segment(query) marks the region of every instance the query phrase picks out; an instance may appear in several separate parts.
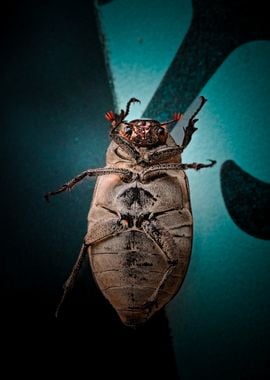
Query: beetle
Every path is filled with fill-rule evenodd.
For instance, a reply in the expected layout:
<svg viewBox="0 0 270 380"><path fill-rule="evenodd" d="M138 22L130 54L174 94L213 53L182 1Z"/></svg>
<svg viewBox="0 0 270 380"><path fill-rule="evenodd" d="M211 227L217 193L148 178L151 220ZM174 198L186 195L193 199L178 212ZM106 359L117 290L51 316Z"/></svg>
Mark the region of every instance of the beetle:
<svg viewBox="0 0 270 380"><path fill-rule="evenodd" d="M64 285L63 295L56 311L56 317L68 293L73 287L83 262L88 255L92 271L97 284L103 294L117 312L122 322L127 326L134 326L144 323L173 298L180 288L186 274L191 254L193 232L192 214L188 181L185 170L190 169L198 170L212 166L217 162L211 159L209 164L197 163L186 164L181 162L181 154L190 142L193 134L197 130L195 117L207 100L201 96L196 110L190 117L184 130L184 136L181 144L177 144L169 132L169 126L175 123L184 116L176 112L172 120L161 122L151 119L126 120L132 103L141 102L135 98L131 98L127 103L125 111L121 110L119 114L110 111L104 115L110 123L110 135L112 140L106 152L106 164L105 168L88 169L66 183L57 190L45 194L46 201L52 196L71 189L86 177L97 176L97 180L88 216L88 228L78 257L70 275Z"/></svg>

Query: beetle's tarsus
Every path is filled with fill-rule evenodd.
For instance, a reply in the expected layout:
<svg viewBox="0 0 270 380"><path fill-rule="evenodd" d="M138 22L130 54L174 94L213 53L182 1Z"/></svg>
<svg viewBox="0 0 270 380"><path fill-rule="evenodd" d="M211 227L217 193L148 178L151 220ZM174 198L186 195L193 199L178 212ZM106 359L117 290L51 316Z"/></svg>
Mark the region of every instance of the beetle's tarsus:
<svg viewBox="0 0 270 380"><path fill-rule="evenodd" d="M209 162L210 160L210 164L205 164L201 163L197 164L199 166L195 169L197 170L201 170L199 169L204 168L212 167L216 164L216 160L214 160L208 159Z"/></svg>
<svg viewBox="0 0 270 380"><path fill-rule="evenodd" d="M49 203L50 201L49 196L50 198L50 194L48 193L47 192L44 196L45 201Z"/></svg>
<svg viewBox="0 0 270 380"><path fill-rule="evenodd" d="M202 108L205 103L206 103L207 99L202 96L199 97L200 101L200 104L190 118L188 124L188 126L183 128L184 132L184 137L181 145L183 149L183 150L187 147L190 142L192 138L193 133L199 128L194 127L195 123L200 119L195 118L196 116Z"/></svg>
<svg viewBox="0 0 270 380"><path fill-rule="evenodd" d="M154 307L158 308L158 303L156 299L154 300L149 300L143 304L142 308L147 310L148 312L149 315L152 310L153 308Z"/></svg>
<svg viewBox="0 0 270 380"><path fill-rule="evenodd" d="M66 293L65 291L56 309L55 314L55 318L58 319L61 308L64 301L66 297Z"/></svg>
<svg viewBox="0 0 270 380"><path fill-rule="evenodd" d="M180 164L182 170L193 169L197 171L203 168L208 168L213 167L216 163L216 161L214 160L209 159L210 163L211 164L197 163L196 162L189 164L185 164L187 163Z"/></svg>
<svg viewBox="0 0 270 380"><path fill-rule="evenodd" d="M138 99L134 97L135 98L131 98L128 103L129 104L134 103L138 102L136 103L140 103L142 102Z"/></svg>

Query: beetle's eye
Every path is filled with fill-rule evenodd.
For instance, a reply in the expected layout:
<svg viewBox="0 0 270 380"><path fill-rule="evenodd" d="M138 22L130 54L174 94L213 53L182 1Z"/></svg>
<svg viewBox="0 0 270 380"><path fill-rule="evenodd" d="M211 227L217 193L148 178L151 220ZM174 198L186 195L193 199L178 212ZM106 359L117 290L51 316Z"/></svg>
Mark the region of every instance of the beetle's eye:
<svg viewBox="0 0 270 380"><path fill-rule="evenodd" d="M129 137L132 133L132 127L130 126L125 126L124 130L125 134L129 135Z"/></svg>
<svg viewBox="0 0 270 380"><path fill-rule="evenodd" d="M161 127L158 128L158 133L159 135L163 135L165 133L165 129Z"/></svg>

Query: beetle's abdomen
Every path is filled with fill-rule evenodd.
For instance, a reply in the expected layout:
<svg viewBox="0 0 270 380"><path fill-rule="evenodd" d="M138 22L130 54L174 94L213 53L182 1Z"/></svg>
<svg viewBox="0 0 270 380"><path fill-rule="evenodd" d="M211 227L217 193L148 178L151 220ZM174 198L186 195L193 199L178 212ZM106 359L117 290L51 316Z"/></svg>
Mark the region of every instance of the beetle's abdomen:
<svg viewBox="0 0 270 380"><path fill-rule="evenodd" d="M154 242L149 239L143 232L137 231L127 231L91 247L89 253L92 269L98 285L105 296L116 310L124 324L129 325L134 325L145 322L148 319L159 309L165 305L174 295L177 291L180 285L184 275L185 265L179 264L159 293L156 306L150 311L145 306L148 300L158 287L168 267L168 263L165 256L162 254Z"/></svg>

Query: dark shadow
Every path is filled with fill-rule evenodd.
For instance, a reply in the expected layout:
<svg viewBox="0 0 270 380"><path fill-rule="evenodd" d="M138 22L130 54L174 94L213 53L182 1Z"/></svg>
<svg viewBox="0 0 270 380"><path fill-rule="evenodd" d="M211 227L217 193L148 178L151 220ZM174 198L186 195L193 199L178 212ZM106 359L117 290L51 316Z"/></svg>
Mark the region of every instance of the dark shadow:
<svg viewBox="0 0 270 380"><path fill-rule="evenodd" d="M229 160L224 162L221 168L221 188L225 204L231 217L238 227L247 233L259 239L270 239L270 225L269 221L270 209L270 195L269 184L263 182L252 176L240 168L234 161Z"/></svg>

